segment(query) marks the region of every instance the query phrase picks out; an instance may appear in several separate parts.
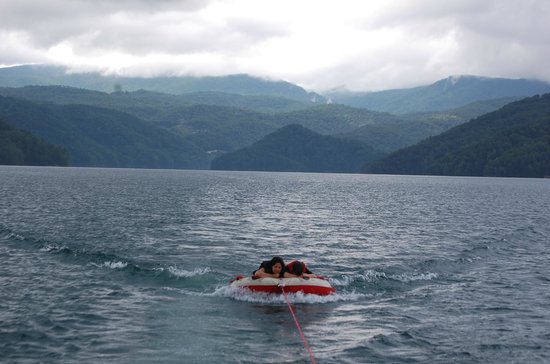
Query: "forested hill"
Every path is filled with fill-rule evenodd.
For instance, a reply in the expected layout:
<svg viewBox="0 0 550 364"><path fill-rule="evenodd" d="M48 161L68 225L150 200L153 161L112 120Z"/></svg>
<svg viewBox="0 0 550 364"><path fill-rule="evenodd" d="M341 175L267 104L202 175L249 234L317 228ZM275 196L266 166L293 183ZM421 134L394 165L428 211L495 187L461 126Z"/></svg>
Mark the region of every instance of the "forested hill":
<svg viewBox="0 0 550 364"><path fill-rule="evenodd" d="M360 134L379 135L381 129L386 138L364 138L375 148L391 146L393 151L427 137L432 130L439 130L436 125L443 123L449 124L451 118L456 123L456 116L452 113L448 115L437 115L437 119L430 123L428 132L422 120L430 118L422 114L411 123L418 133L404 132L412 137L404 138L394 137L395 132L402 131L404 121L392 115L335 104L326 105L308 104L276 97L231 95L210 92L176 95L145 91L107 93L64 86L28 86L16 88L0 87L0 95L24 99L38 103L52 103L64 105L86 105L117 110L151 122L183 137L207 151L232 151L250 145L270 133L285 125L298 124L321 134L328 135L339 133L350 133L350 138L360 135L353 130L365 125L371 125L373 132Z"/></svg>
<svg viewBox="0 0 550 364"><path fill-rule="evenodd" d="M358 173L364 160L376 160L381 154L365 144L357 141L346 140L318 134L299 125L288 125L268 135L253 145L219 157L213 160L210 169L226 170L273 171L327 172L344 173Z"/></svg>
<svg viewBox="0 0 550 364"><path fill-rule="evenodd" d="M550 176L550 94L523 99L507 105L499 110L484 115L450 130L438 136L427 139L414 146L400 150L375 163L366 165L363 171L370 173L478 176L537 177Z"/></svg>
<svg viewBox="0 0 550 364"><path fill-rule="evenodd" d="M50 143L61 146L69 152L71 165L80 166L143 168L208 168L208 161L206 153L192 143L177 135L128 114L108 109L81 105L69 105L37 104L24 100L0 96L0 117L7 124L28 131Z"/></svg>
<svg viewBox="0 0 550 364"><path fill-rule="evenodd" d="M153 121L161 119L164 112L168 112L197 104L224 106L268 113L296 111L317 105L309 102L303 102L275 96L257 95L243 95L209 91L188 93L176 95L143 90L114 92L109 93L67 86L25 86L23 87L0 87L0 95L27 99L31 101L61 104L78 104L110 108L147 118Z"/></svg>
<svg viewBox="0 0 550 364"><path fill-rule="evenodd" d="M67 151L55 145L50 144L26 131L11 126L0 120L0 165L20 165L43 166L67 166L69 162L69 156Z"/></svg>
<svg viewBox="0 0 550 364"><path fill-rule="evenodd" d="M340 135L346 139L355 139L388 153L413 144L432 135L436 135L472 118L497 109L514 100L509 98L478 102L453 110L397 116L337 104L315 105L277 97L236 95L209 92L175 95L146 91L108 93L65 86L26 86L17 88L0 87L0 95L24 99L38 103L52 103L64 105L85 105L116 110L129 114L185 137L187 141L197 145L205 151L231 151L250 145L266 135L285 125L298 124L323 135Z"/></svg>

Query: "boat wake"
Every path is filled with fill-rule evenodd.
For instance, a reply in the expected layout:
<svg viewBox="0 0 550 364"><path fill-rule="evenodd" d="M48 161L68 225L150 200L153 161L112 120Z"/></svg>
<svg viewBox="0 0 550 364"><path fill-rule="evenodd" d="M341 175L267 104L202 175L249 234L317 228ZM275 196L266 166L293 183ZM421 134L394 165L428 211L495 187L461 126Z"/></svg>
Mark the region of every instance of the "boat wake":
<svg viewBox="0 0 550 364"><path fill-rule="evenodd" d="M375 283L385 281L394 281L403 283L407 283L419 281L427 281L437 279L440 274L433 272L410 272L395 274L390 274L383 272L373 270L369 270L362 273L358 273L347 275L343 275L328 279L333 286L340 287L352 287L366 283Z"/></svg>
<svg viewBox="0 0 550 364"><path fill-rule="evenodd" d="M146 258L138 259L93 247L76 247L69 242L54 242L41 239L28 238L8 229L0 229L0 238L22 248L30 248L43 254L57 257L65 263L81 265L105 274L118 274L130 284L149 285L186 295L199 295L224 297L240 301L267 304L284 304L284 297L279 294L269 294L236 287L230 287L228 274L207 266L195 267L182 267L169 262L155 261ZM315 304L363 300L394 292L402 292L440 279L445 273L432 270L439 266L432 263L403 269L403 267L367 270L337 274L332 274L328 280L332 287L336 288L336 292L326 296L298 293L289 295L290 300L295 303Z"/></svg>

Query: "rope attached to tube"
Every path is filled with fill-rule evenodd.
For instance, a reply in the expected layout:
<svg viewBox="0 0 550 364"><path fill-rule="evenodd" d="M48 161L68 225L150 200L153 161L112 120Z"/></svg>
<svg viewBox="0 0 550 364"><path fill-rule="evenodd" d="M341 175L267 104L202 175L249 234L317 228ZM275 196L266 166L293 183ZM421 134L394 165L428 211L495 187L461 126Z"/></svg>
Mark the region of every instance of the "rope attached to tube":
<svg viewBox="0 0 550 364"><path fill-rule="evenodd" d="M287 304L289 309L291 313L297 328L303 342L309 354L310 359L313 364L316 364L313 354L309 346L301 328L295 314L283 286L282 284L280 287Z"/></svg>

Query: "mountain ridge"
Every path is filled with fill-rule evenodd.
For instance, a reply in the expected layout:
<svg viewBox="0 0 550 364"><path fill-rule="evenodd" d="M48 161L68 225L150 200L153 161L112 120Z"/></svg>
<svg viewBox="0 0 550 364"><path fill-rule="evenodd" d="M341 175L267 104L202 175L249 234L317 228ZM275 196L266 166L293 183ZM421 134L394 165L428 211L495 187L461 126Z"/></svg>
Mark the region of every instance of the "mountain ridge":
<svg viewBox="0 0 550 364"><path fill-rule="evenodd" d="M224 76L170 76L148 77L136 77L112 75L105 75L98 72L70 73L68 67L49 65L23 65L0 68L0 85L10 87L19 87L31 85L63 85L105 92L118 91L136 91L140 89L175 94L206 91L212 91L245 95L263 95L285 97L294 100L311 103L323 103L327 100L321 95L313 92L309 92L299 86L286 81L272 81L245 74L236 74Z"/></svg>
<svg viewBox="0 0 550 364"><path fill-rule="evenodd" d="M399 150L376 162L366 165L362 171L366 173L410 174L473 176L534 177L544 177L550 175L550 93L530 97L508 104L496 111L488 113L453 128L439 135L424 140L413 146Z"/></svg>
<svg viewBox="0 0 550 364"><path fill-rule="evenodd" d="M292 100L280 98L282 105L269 105L270 101L263 105L271 108L270 112L259 112L254 106L250 109L235 107L233 97L243 100L250 100L250 96L230 95L229 104L225 93L220 98L210 98L211 93L199 94L198 99L192 94L174 95L143 90L108 93L66 86L25 86L20 88L0 87L0 95L28 100L32 102L63 105L85 105L116 110L152 123L169 131L181 135L189 142L197 145L211 157L250 145L280 127L290 124L300 124L317 133L358 140L384 152L390 152L414 144L427 137L438 134L454 126L467 121L486 112L492 111L515 99L510 98L481 101L455 109L437 112L430 112L402 115L398 116L339 104L310 105L303 108L305 104L297 102L298 108L294 108ZM274 99L261 96L260 103Z"/></svg>
<svg viewBox="0 0 550 364"><path fill-rule="evenodd" d="M343 92L327 94L331 101L344 104L349 106L365 108L376 111L387 112L398 115L417 112L436 111L460 107L476 101L513 97L521 98L550 92L550 83L538 80L520 79L494 78L480 76L461 75L452 76L436 81L431 84L410 88L387 90L372 92Z"/></svg>
<svg viewBox="0 0 550 364"><path fill-rule="evenodd" d="M7 72L17 73L33 67L0 70L0 94L8 97L0 97L0 115L8 124L27 131L46 141L66 148L70 153L74 165L151 168L207 168L212 159L225 153L236 152L254 146L259 152L266 146L265 142L279 135L278 143L297 153L297 157L272 154L272 161L284 165L302 166L307 171L314 171L314 165L305 163L315 151L300 149L302 145L317 145L320 151L332 150L323 156L328 159L349 151L348 146L354 145L358 151L368 147L381 153L392 153L401 148L418 143L425 145L421 139L438 140L437 135L444 131L502 107L519 96L494 97L504 94L533 92L535 86L547 87L547 82L501 79L472 76L453 76L437 81L431 85L410 89L384 91L377 95L399 96L399 105L408 107L418 101L417 109L426 108L435 101L442 105L473 98L477 101L456 108L437 111L420 111L398 115L338 104L320 104L277 96L230 94L218 91L199 91L181 95L141 89L129 92L121 87L112 93L68 86L47 86L5 87L2 81ZM227 78L208 78L203 85L219 82L228 87L246 87L248 81L260 86L264 85L249 77L236 76ZM455 156L447 156L446 168L434 167L428 173L471 173L452 171L451 163L463 163ZM545 131L544 126L517 125L516 135L536 130ZM89 75L66 75L62 69L57 69L61 76L89 82L95 79ZM494 124L493 134L507 138L505 125ZM297 89L302 96L307 92L283 83L269 83L269 86ZM344 170L331 166L320 171L357 171L348 165ZM536 155L541 151L529 145L523 154ZM225 83L229 78L233 84L245 80L244 85L231 86ZM167 79L149 79L150 86ZM26 75L28 81L41 75L35 73ZM488 143L504 150L497 140ZM499 114L503 120L514 121L504 114ZM530 103L536 112L541 105ZM319 158L315 160L321 167L324 162ZM347 161L339 160L340 165L346 165ZM482 150L485 146L478 144L477 149ZM450 149L454 142L449 141L447 145ZM477 137L466 133L468 139ZM349 153L347 159L356 159ZM363 164L372 157L366 156ZM281 134L289 140L281 140ZM505 112L512 110L506 105ZM486 157L480 153L480 160Z"/></svg>

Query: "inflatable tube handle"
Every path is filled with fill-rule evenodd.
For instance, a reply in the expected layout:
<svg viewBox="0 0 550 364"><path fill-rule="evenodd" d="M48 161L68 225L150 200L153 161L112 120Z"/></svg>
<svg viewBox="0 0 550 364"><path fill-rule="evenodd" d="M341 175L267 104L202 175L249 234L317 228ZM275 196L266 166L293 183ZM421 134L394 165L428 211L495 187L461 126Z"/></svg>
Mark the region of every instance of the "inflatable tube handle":
<svg viewBox="0 0 550 364"><path fill-rule="evenodd" d="M245 278L244 276L240 275L238 277L237 275L234 279L230 280L230 284L231 283L235 281L241 280L241 279Z"/></svg>

